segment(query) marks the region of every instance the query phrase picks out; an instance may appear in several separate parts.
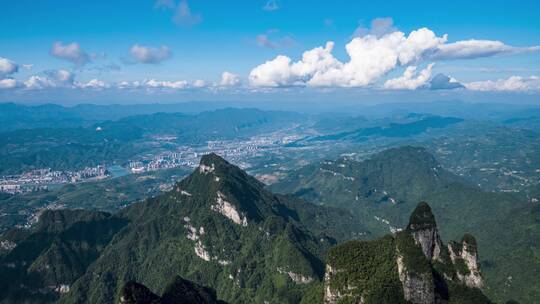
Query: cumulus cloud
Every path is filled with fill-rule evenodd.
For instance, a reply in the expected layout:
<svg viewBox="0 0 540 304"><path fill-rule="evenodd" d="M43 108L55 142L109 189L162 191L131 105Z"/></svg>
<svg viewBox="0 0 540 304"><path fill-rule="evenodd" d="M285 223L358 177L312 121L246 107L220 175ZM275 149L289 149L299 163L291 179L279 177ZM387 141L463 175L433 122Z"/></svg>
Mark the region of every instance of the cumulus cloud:
<svg viewBox="0 0 540 304"><path fill-rule="evenodd" d="M432 90L449 90L453 89L464 88L464 86L459 82L455 79L441 73L440 73L436 75L430 80L429 88Z"/></svg>
<svg viewBox="0 0 540 304"><path fill-rule="evenodd" d="M98 90L110 88L111 86L105 82L101 80L97 79L93 79L85 83L76 82L75 85L75 87L85 89L91 89Z"/></svg>
<svg viewBox="0 0 540 304"><path fill-rule="evenodd" d="M221 76L221 79L219 85L222 86L235 86L240 84L240 77L236 74L226 71L224 71Z"/></svg>
<svg viewBox="0 0 540 304"><path fill-rule="evenodd" d="M279 9L279 4L278 6L277 0L268 0L265 5L264 5L262 9L266 11L274 11Z"/></svg>
<svg viewBox="0 0 540 304"><path fill-rule="evenodd" d="M353 37L360 37L368 35L373 35L377 37L380 37L393 32L397 31L397 29L393 23L393 19L389 17L383 17L381 18L376 18L371 21L371 27L369 28L361 25L355 29L354 34L353 32Z"/></svg>
<svg viewBox="0 0 540 304"><path fill-rule="evenodd" d="M32 75L28 80L24 82L24 86L26 89L33 90L38 90L57 87L56 86L56 82L50 78L37 75Z"/></svg>
<svg viewBox="0 0 540 304"><path fill-rule="evenodd" d="M341 62L332 55L334 43L329 41L324 48L320 47L304 52L302 59L293 63L289 57L281 55L253 69L250 74L250 83L257 86L278 86L297 85L320 86L359 87L369 85L398 66L404 66L420 60L425 53L446 41L446 36L438 37L430 30L423 28L412 32L407 36L401 32L394 32L379 38L373 35L353 38L346 46L346 51L350 58L349 62Z"/></svg>
<svg viewBox="0 0 540 304"><path fill-rule="evenodd" d="M426 68L422 70L418 73L416 72L417 68L416 66L411 66L407 67L402 76L400 77L387 80L384 84L384 88L390 89L413 90L426 85L429 81L431 77L432 70L433 64L429 64Z"/></svg>
<svg viewBox="0 0 540 304"><path fill-rule="evenodd" d="M158 64L165 60L171 58L172 53L168 47L163 45L158 48L148 47L136 44L130 49L130 53L132 57L136 62L150 64Z"/></svg>
<svg viewBox="0 0 540 304"><path fill-rule="evenodd" d="M515 53L540 51L540 47L519 48L508 46L496 41L476 40L459 41L452 43L447 43L447 35L438 36L428 28L421 28L406 34L393 28L391 19L374 20L371 30L363 35L353 38L345 47L350 61L342 62L335 58L332 53L334 42L327 42L326 47L318 47L305 52L300 60L293 62L291 58L281 55L252 69L249 76L250 83L254 86L264 86L268 87L291 86L362 87L370 86L394 69L418 64L427 61L457 59L466 59L491 56L506 53ZM424 79L421 72L416 78ZM409 68L407 73L414 72Z"/></svg>
<svg viewBox="0 0 540 304"><path fill-rule="evenodd" d="M4 76L9 75L16 73L19 69L19 65L15 62L6 58L0 57L0 76Z"/></svg>
<svg viewBox="0 0 540 304"><path fill-rule="evenodd" d="M16 80L12 78L8 78L4 79L0 79L0 90L12 89L20 86L20 83Z"/></svg>
<svg viewBox="0 0 540 304"><path fill-rule="evenodd" d="M39 75L35 75L31 76L28 80L24 82L24 88L30 90L39 90L51 88L72 88L75 84L75 74L66 70L61 69L59 70L48 70L43 72L43 76Z"/></svg>
<svg viewBox="0 0 540 304"><path fill-rule="evenodd" d="M63 42L55 42L52 46L50 50L51 55L60 59L66 60L75 64L79 66L85 65L87 63L91 61L90 56L82 49L78 43L74 42L67 44L63 44Z"/></svg>
<svg viewBox="0 0 540 304"><path fill-rule="evenodd" d="M471 82L463 84L468 90L483 91L509 91L507 92L516 91L540 91L540 77L538 76L523 77L519 76L512 76L506 79L491 80Z"/></svg>
<svg viewBox="0 0 540 304"><path fill-rule="evenodd" d="M184 80L176 81L158 81L154 79L145 82L144 85L146 88L161 89L184 89L189 87L189 82Z"/></svg>
<svg viewBox="0 0 540 304"><path fill-rule="evenodd" d="M68 86L73 84L74 83L75 75L71 72L66 70L60 69L58 70L49 70L44 72L44 73L47 77L55 82L57 86Z"/></svg>

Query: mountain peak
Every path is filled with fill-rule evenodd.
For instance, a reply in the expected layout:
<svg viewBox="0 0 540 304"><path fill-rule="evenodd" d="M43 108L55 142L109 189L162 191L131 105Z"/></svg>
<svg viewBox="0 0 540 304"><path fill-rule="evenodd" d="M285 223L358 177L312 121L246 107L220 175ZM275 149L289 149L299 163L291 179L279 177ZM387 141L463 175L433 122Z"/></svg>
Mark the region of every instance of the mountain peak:
<svg viewBox="0 0 540 304"><path fill-rule="evenodd" d="M436 222L430 206L425 202L420 202L417 206L413 212L410 217L409 223L406 229L411 231L424 229L436 228Z"/></svg>
<svg viewBox="0 0 540 304"><path fill-rule="evenodd" d="M206 165L208 166L213 164L216 165L232 165L229 163L223 158L217 154L212 152L211 153L205 154L201 157L200 164L202 165Z"/></svg>

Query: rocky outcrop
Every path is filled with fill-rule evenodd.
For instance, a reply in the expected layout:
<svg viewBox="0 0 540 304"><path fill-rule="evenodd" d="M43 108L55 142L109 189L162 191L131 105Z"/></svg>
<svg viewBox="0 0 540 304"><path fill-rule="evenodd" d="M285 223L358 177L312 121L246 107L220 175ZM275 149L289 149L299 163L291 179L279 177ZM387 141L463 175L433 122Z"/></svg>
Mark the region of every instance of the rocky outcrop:
<svg viewBox="0 0 540 304"><path fill-rule="evenodd" d="M482 289L485 286L480 271L476 240L472 235L466 234L460 243L456 242L450 242L448 245L448 249L452 262L456 269L457 278L464 284L469 287Z"/></svg>
<svg viewBox="0 0 540 304"><path fill-rule="evenodd" d="M427 203L421 202L414 211L410 217L410 221L407 227L407 231L411 234L414 239L416 244L420 245L424 254L429 261L437 260L441 261L441 251L442 243L437 228L435 219L430 207Z"/></svg>
<svg viewBox="0 0 540 304"><path fill-rule="evenodd" d="M398 266L398 270L399 278L402 284L403 290L404 299L409 302L417 304L428 304L435 303L435 294L433 280L431 273L427 275L420 275L416 274L409 270L407 270L404 264L402 255L398 254L396 261Z"/></svg>
<svg viewBox="0 0 540 304"><path fill-rule="evenodd" d="M218 191L217 194L216 203L211 206L211 210L218 212L228 218L235 223L242 226L247 227L248 223L246 217L238 212L234 205L227 201L224 194Z"/></svg>
<svg viewBox="0 0 540 304"><path fill-rule="evenodd" d="M474 303L492 303L482 292L483 283L479 267L476 241L472 236L466 235L461 242L451 242L448 247L444 246L440 238L432 211L426 203L421 202L412 214L407 229L372 241L350 241L333 248L329 251L324 280L324 304L349 303L405 303L419 304L452 303L454 299L474 299Z"/></svg>
<svg viewBox="0 0 540 304"><path fill-rule="evenodd" d="M327 264L325 268L324 285L324 300L323 298L325 304L335 304L339 301L347 297L351 297L351 293L341 291L337 289L332 288L331 284L334 277L338 272L338 270ZM365 302L362 296L357 302L358 304L362 304ZM350 291L354 289L354 287L348 285L346 289Z"/></svg>

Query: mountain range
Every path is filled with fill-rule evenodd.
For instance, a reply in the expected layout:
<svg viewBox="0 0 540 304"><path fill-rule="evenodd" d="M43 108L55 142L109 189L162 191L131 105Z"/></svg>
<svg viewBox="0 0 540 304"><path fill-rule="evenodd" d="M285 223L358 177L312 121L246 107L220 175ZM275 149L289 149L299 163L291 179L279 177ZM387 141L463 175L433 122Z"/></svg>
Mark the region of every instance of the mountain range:
<svg viewBox="0 0 540 304"><path fill-rule="evenodd" d="M480 289L481 276L477 262L476 243L469 237L444 249L429 206L420 203L406 229L396 234L385 236L380 240L343 242L349 239L370 238L369 229L350 212L309 203L294 197L272 193L260 182L215 154L204 155L197 169L166 193L131 205L114 214L81 210L51 210L43 212L37 224L29 229L11 229L1 236L0 266L2 273L0 295L2 303L58 301L62 303L144 303L135 301L141 296L153 303L187 303L184 298L195 297L210 303L221 301L232 303L333 303L329 297L346 286L354 288L353 296L367 303L377 303L381 292L376 286L355 285L365 281L363 269L395 287L393 298L414 303L435 303L437 298L452 303L479 303L457 301L472 294L488 304ZM408 291L418 281L430 296L418 298ZM363 245L385 254L372 256L362 250ZM463 261L466 251L471 253L469 260ZM467 277L472 273L474 277L471 285ZM350 264L341 258L353 257ZM427 268L433 276L424 275ZM348 269L341 272L329 269ZM436 258L432 252L439 252Z"/></svg>
<svg viewBox="0 0 540 304"><path fill-rule="evenodd" d="M540 297L540 290L536 284L527 284L540 274L540 261L538 257L540 250L540 226L538 220L538 205L510 193L489 192L443 168L431 154L424 148L406 146L388 149L360 162L349 155L335 160L327 160L306 166L292 173L284 180L271 186L272 191L283 193L292 193L297 196L321 205L341 208L352 211L375 237L391 231L395 232L408 223L407 215L413 211L418 201L428 201L438 217L443 239L458 239L467 232L475 235L481 250L480 256L486 280L486 293L498 301L516 299L525 303L533 302Z"/></svg>

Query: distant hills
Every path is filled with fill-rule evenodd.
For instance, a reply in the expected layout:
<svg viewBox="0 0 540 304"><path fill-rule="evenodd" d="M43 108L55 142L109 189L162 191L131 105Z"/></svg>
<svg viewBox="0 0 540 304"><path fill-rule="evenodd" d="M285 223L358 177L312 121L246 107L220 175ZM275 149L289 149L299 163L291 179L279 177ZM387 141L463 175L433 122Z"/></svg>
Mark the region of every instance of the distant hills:
<svg viewBox="0 0 540 304"><path fill-rule="evenodd" d="M408 285L422 270L410 262L418 260L428 267L436 267L432 252L443 252L430 209L422 204L413 215L405 236L407 247L399 247L400 234L386 237L384 243L390 241L390 247L382 247L376 251L380 264L371 259L356 258L353 264L341 263L342 259L368 253L355 249L356 243L346 243L328 251L339 242L364 234L366 228L349 213L311 204L286 196L272 194L258 181L213 153L203 157L198 168L169 192L129 206L116 214L78 210L57 210L44 212L37 225L29 230L13 229L1 236L0 271L7 274L0 282L0 297L4 303L59 301L63 303L136 303L140 297L154 303L185 303L180 300L191 297L207 300L198 303L215 303L217 299L232 303L330 303L328 290L342 290L342 284L360 279L362 274L354 274L359 269L372 269L394 284L396 299L409 300L413 303L435 303L407 296ZM428 282L446 282L447 294L437 293L444 299L459 299L471 292L484 300L482 293L460 276L473 272L476 277L481 278L479 270L467 262L461 262L463 243L457 243L451 261L444 257L448 278L434 278L423 285L430 295L441 287ZM375 288L355 289L354 294L370 300L364 303L380 303L369 295L380 294ZM425 235L439 250L424 254ZM329 272L329 268L340 269L347 265L353 268L344 272ZM400 268L396 254L402 254L406 268ZM365 246L379 248L378 240ZM383 248L390 250L389 255L383 255ZM172 297L179 301L165 302ZM464 268L455 269L459 262Z"/></svg>
<svg viewBox="0 0 540 304"><path fill-rule="evenodd" d="M463 121L463 119L451 117L429 116L419 115L421 116L412 121L400 123L390 123L381 126L367 127L356 129L351 131L347 131L310 138L310 141L346 140L357 142L364 141L370 138L374 137L378 138L382 137L397 138L402 138L409 137L423 133L430 129L435 129L444 128Z"/></svg>
<svg viewBox="0 0 540 304"><path fill-rule="evenodd" d="M540 296L540 290L537 286L526 283L539 275L540 263L536 256L540 249L536 244L540 244L540 227L535 214L538 207L521 198L504 193L486 192L462 178L446 171L426 149L406 146L386 150L360 162L346 157L335 160L329 160L307 166L291 173L287 178L271 186L271 190L286 193L290 193L325 206L331 206L352 210L374 235L381 235L407 225L407 215L413 211L418 201L428 201L438 217L441 228L442 237L446 239L456 239L468 232L476 236L480 249L480 257L485 271L487 286L486 292L497 300L516 299L527 303Z"/></svg>
<svg viewBox="0 0 540 304"><path fill-rule="evenodd" d="M244 139L251 136L284 128L304 120L304 116L296 113L263 111L255 109L238 109L228 108L191 115L178 113L159 113L127 117L114 121L105 121L89 126L63 127L60 121L55 121L55 127L32 127L0 133L0 175L20 173L29 170L49 167L55 170L72 170L105 163L122 163L137 155L150 151L154 147L152 135L171 135L178 144L200 144L212 140ZM3 119L16 119L17 115L11 116L7 112ZM7 126L10 122L6 122L0 125Z"/></svg>

